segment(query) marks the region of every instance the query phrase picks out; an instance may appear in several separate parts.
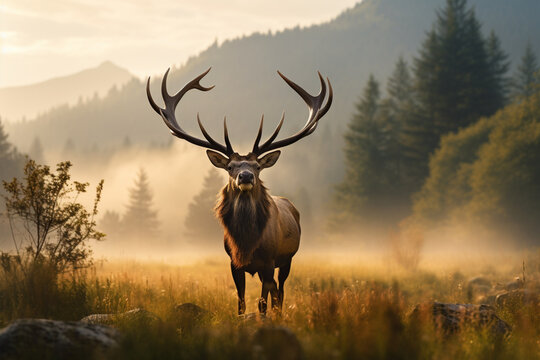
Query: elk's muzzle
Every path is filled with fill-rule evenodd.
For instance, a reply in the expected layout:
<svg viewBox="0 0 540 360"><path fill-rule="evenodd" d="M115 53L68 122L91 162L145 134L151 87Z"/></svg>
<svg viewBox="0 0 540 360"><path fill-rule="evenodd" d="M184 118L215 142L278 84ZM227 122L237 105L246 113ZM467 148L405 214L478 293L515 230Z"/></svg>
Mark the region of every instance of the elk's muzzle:
<svg viewBox="0 0 540 360"><path fill-rule="evenodd" d="M254 174L248 171L243 171L238 174L238 175L236 179L236 185L243 191L248 191L252 189L255 183L255 179Z"/></svg>

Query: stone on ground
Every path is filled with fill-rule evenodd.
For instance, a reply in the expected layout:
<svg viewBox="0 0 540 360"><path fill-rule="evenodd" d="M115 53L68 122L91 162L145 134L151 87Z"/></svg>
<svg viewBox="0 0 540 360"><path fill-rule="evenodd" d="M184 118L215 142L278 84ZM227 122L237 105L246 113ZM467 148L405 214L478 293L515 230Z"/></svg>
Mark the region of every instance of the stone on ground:
<svg viewBox="0 0 540 360"><path fill-rule="evenodd" d="M25 359L55 359L59 360L70 359L93 359L102 357L110 350L118 346L120 335L118 331L106 326L80 322L69 322L39 319L19 319L0 331L0 350L1 358L6 360Z"/></svg>
<svg viewBox="0 0 540 360"><path fill-rule="evenodd" d="M472 326L481 329L488 329L492 335L501 336L508 334L511 330L510 326L496 315L495 309L491 306L487 305L463 304L441 303L435 302L427 304L417 305L413 312L412 316L419 316L423 314L431 316L436 327L444 332L448 334L455 333L463 328L463 326Z"/></svg>
<svg viewBox="0 0 540 360"><path fill-rule="evenodd" d="M209 322L212 318L212 314L207 310L195 304L191 303L185 303L176 306L171 317L177 327L183 330L191 330Z"/></svg>
<svg viewBox="0 0 540 360"><path fill-rule="evenodd" d="M90 324L97 324L113 326L121 324L128 325L150 326L161 322L161 319L153 313L141 308L136 308L120 314L93 314L85 317L80 321Z"/></svg>
<svg viewBox="0 0 540 360"><path fill-rule="evenodd" d="M252 343L253 357L256 359L265 359L272 360L276 359L285 360L299 360L303 358L303 351L301 345L296 336L290 329L280 326L265 326L258 329L253 336Z"/></svg>

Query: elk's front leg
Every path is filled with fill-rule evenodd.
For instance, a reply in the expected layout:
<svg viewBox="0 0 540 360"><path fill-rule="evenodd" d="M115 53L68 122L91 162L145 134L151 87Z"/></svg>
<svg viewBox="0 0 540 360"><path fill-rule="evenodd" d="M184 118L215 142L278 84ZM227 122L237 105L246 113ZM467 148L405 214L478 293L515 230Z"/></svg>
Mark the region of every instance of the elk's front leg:
<svg viewBox="0 0 540 360"><path fill-rule="evenodd" d="M241 315L245 313L246 306L245 303L245 274L244 270L238 269L234 266L231 261L231 270L237 291L238 297L238 314Z"/></svg>

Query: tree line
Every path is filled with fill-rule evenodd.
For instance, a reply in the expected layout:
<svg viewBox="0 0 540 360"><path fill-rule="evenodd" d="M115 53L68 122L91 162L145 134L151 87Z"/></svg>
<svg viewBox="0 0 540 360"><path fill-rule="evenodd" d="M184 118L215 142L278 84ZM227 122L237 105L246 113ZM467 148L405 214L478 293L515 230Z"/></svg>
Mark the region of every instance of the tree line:
<svg viewBox="0 0 540 360"><path fill-rule="evenodd" d="M515 74L511 77L508 73L510 64L497 36L493 31L485 37L473 9L469 8L466 0L447 0L445 7L436 12L436 20L410 66L402 56L397 60L395 68L386 85L386 96L382 97L379 82L371 75L356 106L356 111L349 123L344 137L345 147L345 178L334 191L334 212L331 223L336 227L359 221L393 223L415 212L426 217L433 212L427 210L442 197L456 201L467 198L469 189L445 188L432 189L436 177L444 173L444 182L461 184L460 173L448 170L457 164L471 163L471 157L490 155L485 147L481 153L475 151L489 140L488 128L493 128L497 122L519 121L518 107L525 106L529 114L534 114L539 68L536 56L531 46L527 47ZM513 167L513 171L500 175L511 179L526 171L529 176L535 171L532 163L524 162L521 167ZM451 166L443 154L453 144L468 136L468 146L461 144L459 150L454 149ZM528 187L514 190L524 192L534 192L533 183ZM515 143L525 129L512 133ZM495 114L506 106L510 107L504 112ZM480 118L486 126L477 125ZM540 181L536 173L534 180Z"/></svg>

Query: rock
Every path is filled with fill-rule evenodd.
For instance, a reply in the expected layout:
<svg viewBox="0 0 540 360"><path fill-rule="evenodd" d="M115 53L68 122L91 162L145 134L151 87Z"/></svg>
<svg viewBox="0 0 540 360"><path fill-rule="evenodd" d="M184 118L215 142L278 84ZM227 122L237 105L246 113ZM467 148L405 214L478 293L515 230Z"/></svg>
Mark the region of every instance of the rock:
<svg viewBox="0 0 540 360"><path fill-rule="evenodd" d="M212 314L207 310L195 304L191 303L185 303L176 306L171 317L177 327L183 330L190 330L198 327L203 324L207 324L212 318Z"/></svg>
<svg viewBox="0 0 540 360"><path fill-rule="evenodd" d="M470 279L469 279L467 284L470 286L480 286L487 287L491 288L491 282L487 279L485 277L479 276L477 276Z"/></svg>
<svg viewBox="0 0 540 360"><path fill-rule="evenodd" d="M435 326L444 332L448 334L454 333L460 330L463 325L468 326L472 326L480 328L488 328L493 335L498 336L503 336L509 333L511 329L509 325L497 316L493 307L488 305L460 304L441 303L436 302L429 304L417 305L413 311L412 316L416 317L423 313L432 316Z"/></svg>
<svg viewBox="0 0 540 360"><path fill-rule="evenodd" d="M475 298L476 303L485 304L494 306L495 304L496 296L498 295L494 294L489 294L485 293L478 296Z"/></svg>
<svg viewBox="0 0 540 360"><path fill-rule="evenodd" d="M281 326L275 327L269 327L265 326L258 329L253 336L252 341L253 359L268 360L272 359L289 360L298 360L303 358L303 352L302 347L295 334L289 329Z"/></svg>
<svg viewBox="0 0 540 360"><path fill-rule="evenodd" d="M117 347L120 336L119 331L106 326L80 322L69 322L39 319L19 319L0 331L0 350L1 358L6 360L17 359L55 359L59 360L68 359L90 359L101 358L110 350Z"/></svg>
<svg viewBox="0 0 540 360"><path fill-rule="evenodd" d="M524 283L523 282L519 277L515 277L514 280L505 284L504 288L509 291L523 288Z"/></svg>
<svg viewBox="0 0 540 360"><path fill-rule="evenodd" d="M97 324L113 326L121 324L124 325L128 325L145 326L154 325L161 322L161 319L153 313L141 308L136 308L120 314L93 314L85 317L80 321L89 324Z"/></svg>
<svg viewBox="0 0 540 360"><path fill-rule="evenodd" d="M92 324L110 325L114 325L115 321L115 314L91 314L81 319L80 321L85 323Z"/></svg>
<svg viewBox="0 0 540 360"><path fill-rule="evenodd" d="M472 302L474 298L474 302L484 304L482 303L487 303L487 299L489 298L489 294L492 290L491 288L483 285L471 286L470 284L467 290L468 299Z"/></svg>
<svg viewBox="0 0 540 360"><path fill-rule="evenodd" d="M539 300L539 295L537 292L527 289L516 289L518 290L513 290L503 293L497 295L495 300L495 304L500 307L505 306L519 305L528 304L537 304Z"/></svg>

